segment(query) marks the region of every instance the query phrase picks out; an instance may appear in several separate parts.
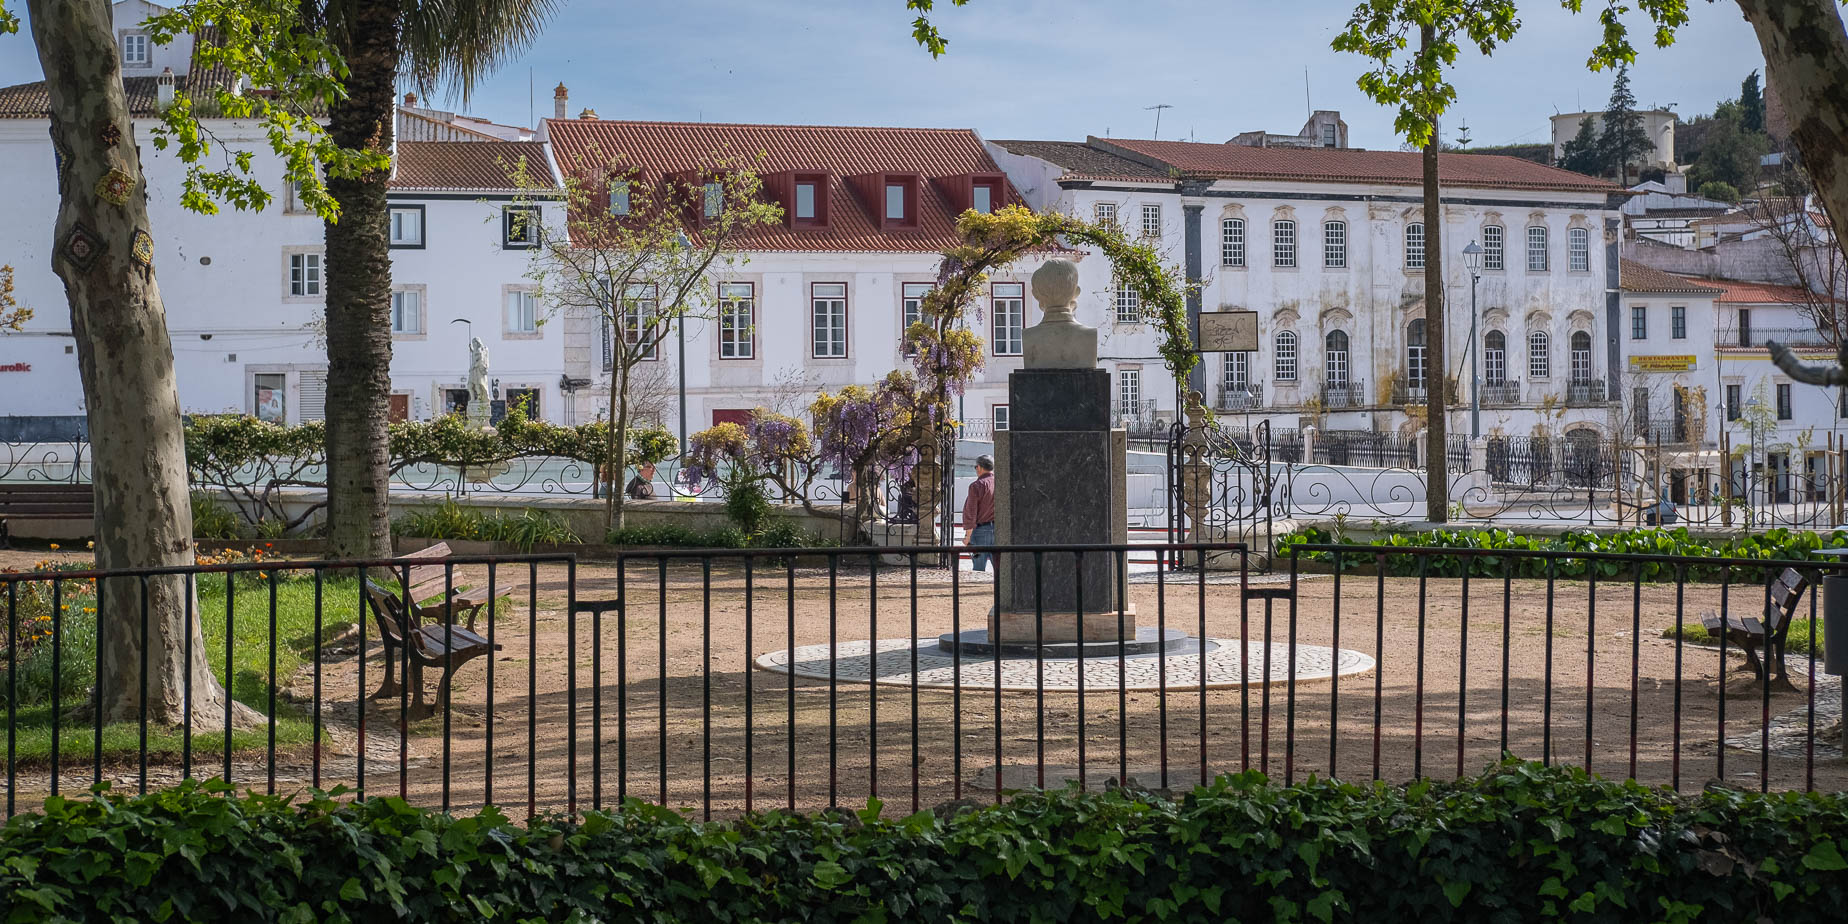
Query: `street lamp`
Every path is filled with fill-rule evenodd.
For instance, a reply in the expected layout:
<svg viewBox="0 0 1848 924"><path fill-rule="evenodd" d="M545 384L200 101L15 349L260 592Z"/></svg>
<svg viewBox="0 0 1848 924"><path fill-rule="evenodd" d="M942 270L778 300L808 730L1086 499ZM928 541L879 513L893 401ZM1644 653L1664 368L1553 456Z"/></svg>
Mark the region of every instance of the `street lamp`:
<svg viewBox="0 0 1848 924"><path fill-rule="evenodd" d="M1480 382L1477 326L1478 318L1476 295L1483 249L1473 240L1463 248L1465 264L1471 278L1471 305L1470 350L1472 372L1471 391L1471 440L1480 438Z"/></svg>
<svg viewBox="0 0 1848 924"><path fill-rule="evenodd" d="M679 451L683 466L687 451L687 402L685 317L684 311L679 311L676 326L677 330L678 344L679 436ZM691 245L689 237L683 232L676 234L675 244L682 251L689 249ZM677 305L673 307L677 310L681 307Z"/></svg>

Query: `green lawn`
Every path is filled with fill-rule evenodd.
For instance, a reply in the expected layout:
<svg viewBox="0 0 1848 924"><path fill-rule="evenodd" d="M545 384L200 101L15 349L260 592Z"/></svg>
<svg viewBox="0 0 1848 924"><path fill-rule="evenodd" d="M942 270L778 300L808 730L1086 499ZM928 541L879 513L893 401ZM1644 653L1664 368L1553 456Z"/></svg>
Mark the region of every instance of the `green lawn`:
<svg viewBox="0 0 1848 924"><path fill-rule="evenodd" d="M1814 645L1812 650L1811 638L1812 626L1809 617L1797 617L1792 620L1787 639L1788 652L1821 656L1823 652L1823 638L1820 625L1814 626ZM1719 645L1719 639L1707 631L1704 626L1696 623L1684 626L1682 636L1688 642L1698 644ZM1663 630L1662 637L1673 639L1674 627ZM1729 649L1738 647L1729 643Z"/></svg>
<svg viewBox="0 0 1848 924"><path fill-rule="evenodd" d="M234 699L266 713L272 681L270 662L269 583L246 574L237 582L230 622L232 645L230 686ZM38 694L22 689L12 724L16 761L29 765L50 759L53 715L49 694L49 644L30 650L20 668L20 682ZM276 659L274 676L284 683L310 660L314 638L315 593L311 579L278 580L276 587ZM60 685L60 704L65 714L88 698L94 675L94 618L83 611L94 606L94 598L82 593L68 596ZM227 620L225 575L201 575L198 585L198 602L205 643L203 654L221 683L225 679ZM358 586L353 578L329 578L322 584L322 639L331 639L353 624L357 612ZM60 765L80 765L93 759L96 727L87 721L74 722L67 717L58 731ZM303 709L278 700L275 726L278 749L307 743L312 737L312 719ZM105 759L133 758L140 748L140 723L128 722L103 727L101 748ZM152 755L179 757L184 735L176 729L148 728L148 746ZM222 726L214 733L194 732L191 749L196 762L223 755L224 737ZM232 739L233 752L268 747L268 729L235 732Z"/></svg>

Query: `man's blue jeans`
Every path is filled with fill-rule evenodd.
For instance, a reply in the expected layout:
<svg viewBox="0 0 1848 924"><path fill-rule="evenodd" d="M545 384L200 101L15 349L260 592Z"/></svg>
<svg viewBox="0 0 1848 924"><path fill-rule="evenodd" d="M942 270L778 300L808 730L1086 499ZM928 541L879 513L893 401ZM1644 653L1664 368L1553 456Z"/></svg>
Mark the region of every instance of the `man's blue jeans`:
<svg viewBox="0 0 1848 924"><path fill-rule="evenodd" d="M995 539L995 525L991 522L974 527L969 544L973 547L993 547ZM974 571L986 571L989 563L993 558L992 553L980 552L975 552L972 557Z"/></svg>

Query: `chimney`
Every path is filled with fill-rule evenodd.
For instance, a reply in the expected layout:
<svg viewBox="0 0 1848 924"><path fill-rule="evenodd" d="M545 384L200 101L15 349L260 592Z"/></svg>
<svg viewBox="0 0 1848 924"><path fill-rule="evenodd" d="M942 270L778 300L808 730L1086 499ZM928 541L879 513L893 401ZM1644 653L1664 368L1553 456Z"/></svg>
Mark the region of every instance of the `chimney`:
<svg viewBox="0 0 1848 924"><path fill-rule="evenodd" d="M578 118L581 120L598 120L598 116L596 112L593 108L585 108L580 114Z"/></svg>
<svg viewBox="0 0 1848 924"><path fill-rule="evenodd" d="M568 90L561 81L555 89L554 93L555 101L555 118L562 119L567 118Z"/></svg>
<svg viewBox="0 0 1848 924"><path fill-rule="evenodd" d="M403 99L403 105L408 108L417 106L418 96L413 92L405 92Z"/></svg>
<svg viewBox="0 0 1848 924"><path fill-rule="evenodd" d="M1688 190L1688 179L1685 173L1677 171L1666 173L1663 178L1663 182L1668 192L1676 194L1686 194Z"/></svg>
<svg viewBox="0 0 1848 924"><path fill-rule="evenodd" d="M157 78L157 106L163 110L170 108L174 103L175 97L175 76L170 67L166 67Z"/></svg>

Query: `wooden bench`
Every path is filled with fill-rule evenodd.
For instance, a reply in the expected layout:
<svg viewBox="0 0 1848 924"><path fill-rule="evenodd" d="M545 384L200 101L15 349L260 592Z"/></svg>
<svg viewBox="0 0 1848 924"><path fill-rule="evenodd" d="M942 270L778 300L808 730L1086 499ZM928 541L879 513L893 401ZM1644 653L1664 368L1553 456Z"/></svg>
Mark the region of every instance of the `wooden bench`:
<svg viewBox="0 0 1848 924"><path fill-rule="evenodd" d="M1702 623L1710 635L1721 637L1739 646L1747 655L1747 666L1761 685L1766 682L1767 664L1771 672L1770 683L1788 690L1791 686L1785 667L1785 652L1788 632L1804 593L1813 583L1813 575L1789 567L1770 585L1769 598L1765 600L1761 617L1729 613L1723 618L1712 610L1702 614ZM1756 587L1747 590L1750 599L1760 599ZM1751 609L1749 602L1743 609Z"/></svg>
<svg viewBox="0 0 1848 924"><path fill-rule="evenodd" d="M437 711L425 698L422 670L427 667L441 668L442 672L438 687L437 704L448 709L453 676L456 670L469 661L502 648L466 627L450 624L421 624L415 616L407 613L403 602L391 591L368 578L365 589L366 597L384 643L385 679L373 699L384 699L400 695L402 689L395 675L395 666L401 658L405 660L406 681L412 686L414 699L410 711L412 717L425 717Z"/></svg>
<svg viewBox="0 0 1848 924"><path fill-rule="evenodd" d="M34 482L0 482L0 548L10 547L10 521L94 520L94 493L90 484Z"/></svg>
<svg viewBox="0 0 1848 924"><path fill-rule="evenodd" d="M489 619L493 619L493 605L501 597L508 596L526 588L526 574L508 569L496 569L492 595L487 583L461 579L450 567L433 563L411 566L407 575L394 571L388 583L401 587L407 584L413 611L420 621L456 622L459 615L470 630L474 630L479 616L485 608ZM404 559L436 559L449 557L452 549L444 542L423 550L398 557ZM447 589L447 603L440 599Z"/></svg>

